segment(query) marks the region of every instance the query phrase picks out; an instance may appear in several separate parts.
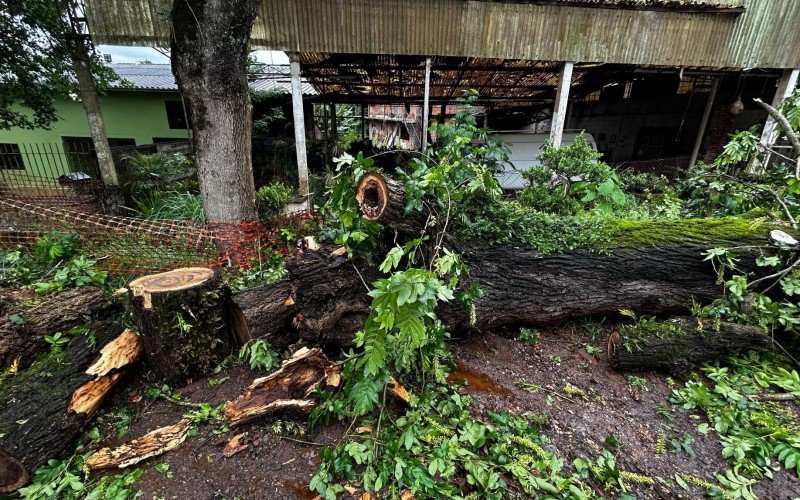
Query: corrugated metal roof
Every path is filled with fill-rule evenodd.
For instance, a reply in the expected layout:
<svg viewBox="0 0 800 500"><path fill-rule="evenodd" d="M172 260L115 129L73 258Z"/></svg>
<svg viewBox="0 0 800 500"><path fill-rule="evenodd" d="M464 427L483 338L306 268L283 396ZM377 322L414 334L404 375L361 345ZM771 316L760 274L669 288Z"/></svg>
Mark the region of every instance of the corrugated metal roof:
<svg viewBox="0 0 800 500"><path fill-rule="evenodd" d="M252 33L252 47L274 50L329 53L395 54L559 61L596 62L663 66L744 67L779 68L800 67L800 2L796 0L745 0L743 14L723 13L723 5L736 5L736 0L603 0L597 7L613 7L615 2L642 2L646 5L615 8L580 7L553 1L409 0L263 0ZM85 0L90 28L97 43L121 44L168 45L170 0ZM714 8L703 11L702 6Z"/></svg>
<svg viewBox="0 0 800 500"><path fill-rule="evenodd" d="M178 88L171 70L171 66L167 64L135 64L116 63L107 65L113 69L124 81L111 87L117 90L167 91L177 91ZM288 66L276 65L261 65L258 73L254 74L250 82L250 89L258 91L279 91L285 94L291 94L291 89ZM303 80L301 85L302 93L306 95L316 95L316 90L307 81Z"/></svg>

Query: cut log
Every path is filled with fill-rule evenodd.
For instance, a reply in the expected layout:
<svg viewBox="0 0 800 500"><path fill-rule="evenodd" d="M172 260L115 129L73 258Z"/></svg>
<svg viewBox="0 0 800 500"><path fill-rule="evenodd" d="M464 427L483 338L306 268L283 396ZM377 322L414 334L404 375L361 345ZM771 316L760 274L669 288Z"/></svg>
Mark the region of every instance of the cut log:
<svg viewBox="0 0 800 500"><path fill-rule="evenodd" d="M375 172L367 172L362 176L357 185L355 194L362 216L368 220L377 221L386 226L408 234L418 235L427 223L427 215L420 212L405 213L405 188L401 183Z"/></svg>
<svg viewBox="0 0 800 500"><path fill-rule="evenodd" d="M352 262L344 256L333 254L330 248L323 248L317 251L300 252L294 256L287 258L285 279L276 284L259 286L234 295L234 317L238 317L252 338L264 338L276 349L286 348L299 339L307 339L317 343L328 343L340 345L351 344L354 333L362 328L371 302L366 285L378 278L377 269L363 262Z"/></svg>
<svg viewBox="0 0 800 500"><path fill-rule="evenodd" d="M65 346L62 352L43 358L0 385L0 451L22 465L29 475L50 458L55 458L72 449L84 425L122 375L122 371L129 367L118 360L124 358L134 361L139 358L135 349L131 350L128 343L116 341L112 345L124 346L125 356L116 355L116 351L103 348L124 330L120 326L97 324L92 327L89 333L78 335ZM86 372L91 366L104 366L109 367L100 378ZM115 363L100 361L104 358L115 358ZM131 341L130 334L125 332L124 337ZM2 487L11 488L7 483Z"/></svg>
<svg viewBox="0 0 800 500"><path fill-rule="evenodd" d="M119 309L107 299L103 291L95 287L81 287L51 295L39 296L0 294L0 370L5 369L14 364L18 370L28 367L38 356L50 349L44 337L59 332L66 333L73 328L84 325L92 320L106 320Z"/></svg>
<svg viewBox="0 0 800 500"><path fill-rule="evenodd" d="M288 413L309 413L316 404L311 395L314 389L321 384L336 386L339 382L339 371L318 348L311 349L303 348L294 353L292 357L284 362L281 368L271 375L257 379L238 397L226 404L225 414L231 426L236 426L265 416Z"/></svg>
<svg viewBox="0 0 800 500"><path fill-rule="evenodd" d="M102 448L86 459L85 465L91 470L97 470L128 467L150 458L161 455L178 447L185 441L192 423L185 419L175 424L157 429L148 433L140 438L133 440L129 443L113 448Z"/></svg>
<svg viewBox="0 0 800 500"><path fill-rule="evenodd" d="M233 343L228 315L229 292L220 278L219 272L208 268L181 268L172 271L141 277L130 282L128 286L130 293L134 319L141 336L150 367L170 385L182 386L188 379L201 376L209 372L232 353Z"/></svg>
<svg viewBox="0 0 800 500"><path fill-rule="evenodd" d="M717 329L708 321L700 324L696 318L688 317L677 317L665 322L656 328L641 330L631 326L623 326L610 336L607 346L608 359L612 368L623 371L663 370L680 372L723 357L747 352L753 350L767 350L771 345L771 339L763 330L758 327L722 322Z"/></svg>

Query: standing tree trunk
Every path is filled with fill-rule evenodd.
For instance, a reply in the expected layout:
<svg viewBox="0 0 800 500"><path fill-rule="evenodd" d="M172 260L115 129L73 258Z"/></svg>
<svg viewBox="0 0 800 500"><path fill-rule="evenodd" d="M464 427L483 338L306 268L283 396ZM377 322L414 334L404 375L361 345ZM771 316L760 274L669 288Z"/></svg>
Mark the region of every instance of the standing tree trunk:
<svg viewBox="0 0 800 500"><path fill-rule="evenodd" d="M105 124L98 97L96 85L91 69L91 55L93 51L88 30L80 20L84 16L81 6L74 0L67 0L67 7L71 24L66 35L69 49L69 53L79 90L80 96L87 118L95 152L98 162L100 176L104 185L99 195L101 206L101 211L106 214L115 215L119 214L121 206L125 203L119 186L119 181L107 136Z"/></svg>
<svg viewBox="0 0 800 500"><path fill-rule="evenodd" d="M174 1L171 13L173 32L171 40L172 68L180 90L187 105L187 111L194 135L199 184L207 220L212 223L226 223L256 220L257 216L252 168L251 119L252 112L246 70L250 34L260 0L181 0Z"/></svg>

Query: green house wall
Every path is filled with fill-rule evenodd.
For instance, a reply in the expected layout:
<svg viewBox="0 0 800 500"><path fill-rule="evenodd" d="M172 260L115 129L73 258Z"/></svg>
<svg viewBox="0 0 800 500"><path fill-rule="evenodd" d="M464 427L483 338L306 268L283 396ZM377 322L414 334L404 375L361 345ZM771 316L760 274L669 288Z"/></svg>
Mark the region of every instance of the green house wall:
<svg viewBox="0 0 800 500"><path fill-rule="evenodd" d="M133 139L137 145L151 144L154 138L188 139L190 132L184 129L170 129L164 101L181 101L178 92L111 91L100 99L103 114L109 139ZM49 130L41 129L28 130L22 129L0 130L0 144L6 143L17 144L23 152L33 150L33 154L23 154L25 170L4 170L0 171L6 179L22 174L55 177L69 170L66 164L63 145L63 137L81 137L90 138L88 123L82 104L78 101L58 101L56 107L59 119Z"/></svg>

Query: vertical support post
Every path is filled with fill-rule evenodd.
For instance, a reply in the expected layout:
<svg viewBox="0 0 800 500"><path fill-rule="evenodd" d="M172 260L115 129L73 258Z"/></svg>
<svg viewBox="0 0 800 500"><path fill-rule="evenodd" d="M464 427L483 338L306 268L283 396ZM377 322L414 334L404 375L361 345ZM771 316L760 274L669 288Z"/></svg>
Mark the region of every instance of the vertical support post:
<svg viewBox="0 0 800 500"><path fill-rule="evenodd" d="M300 75L300 70L299 53L289 53L292 102L294 129L299 185L299 193L307 207L309 202L309 184L308 167L306 147L306 138L302 91Z"/></svg>
<svg viewBox="0 0 800 500"><path fill-rule="evenodd" d="M550 141L553 147L557 148L561 146L565 121L569 99L569 95L574 62L564 62L561 67L560 75L557 89L554 107L551 122Z"/></svg>
<svg viewBox="0 0 800 500"><path fill-rule="evenodd" d="M366 138L366 112L364 104L362 100L361 107L361 139L363 142Z"/></svg>
<svg viewBox="0 0 800 500"><path fill-rule="evenodd" d="M785 69L782 76L778 79L776 92L772 102L773 107L778 108L786 97L792 93L797 85L800 69ZM777 139L777 123L769 114L763 129L760 143L765 148L769 148L774 144Z"/></svg>
<svg viewBox="0 0 800 500"><path fill-rule="evenodd" d="M331 119L330 125L331 129L331 133L333 140L334 144L338 144L338 122L336 112L336 107L335 103L330 103L329 108Z"/></svg>
<svg viewBox="0 0 800 500"><path fill-rule="evenodd" d="M430 87L431 65L431 57L426 58L425 73L424 95L423 110L423 122L421 144L421 150L423 153L426 151L430 113Z"/></svg>
<svg viewBox="0 0 800 500"><path fill-rule="evenodd" d="M720 80L718 76L713 79L711 88L704 110L693 148L689 163L689 168L693 167L696 164L701 146L703 141L710 116L718 89Z"/></svg>

